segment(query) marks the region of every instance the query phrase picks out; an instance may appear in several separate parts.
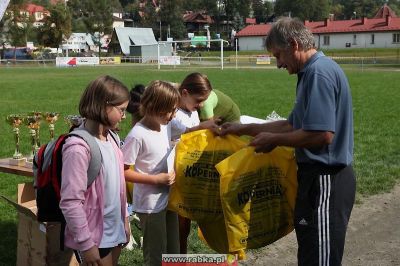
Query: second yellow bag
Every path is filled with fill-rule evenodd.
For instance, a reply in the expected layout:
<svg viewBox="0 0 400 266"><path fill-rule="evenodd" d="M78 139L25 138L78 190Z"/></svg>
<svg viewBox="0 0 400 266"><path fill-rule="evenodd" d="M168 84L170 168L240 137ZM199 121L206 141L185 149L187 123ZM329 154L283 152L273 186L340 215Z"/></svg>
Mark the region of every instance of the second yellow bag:
<svg viewBox="0 0 400 266"><path fill-rule="evenodd" d="M220 174L221 194L221 199L225 220L226 232L229 245L229 252L237 252L241 250L263 247L279 239L293 230L293 216L297 187L297 166L292 148L278 147L269 153L255 153L253 147L245 147L215 166Z"/></svg>

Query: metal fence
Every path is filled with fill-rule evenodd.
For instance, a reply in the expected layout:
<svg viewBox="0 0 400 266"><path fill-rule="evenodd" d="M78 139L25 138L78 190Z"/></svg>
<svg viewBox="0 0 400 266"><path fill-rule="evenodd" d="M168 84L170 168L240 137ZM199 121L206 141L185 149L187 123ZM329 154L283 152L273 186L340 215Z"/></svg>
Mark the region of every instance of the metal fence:
<svg viewBox="0 0 400 266"><path fill-rule="evenodd" d="M237 55L230 55L222 58L217 56L181 56L179 64L171 65L160 65L156 57L154 60L144 60L140 57L134 57L130 56L126 57L121 57L121 65L131 66L135 66L164 69L167 68L217 68L221 69L228 68L232 69L251 68L257 69L270 68L276 68L276 60L272 56L268 62L258 60L260 56ZM399 56L364 57L355 57L332 57L337 63L345 67L351 67L365 69L379 67L395 68L400 70L400 60ZM20 66L41 67L50 67L55 66L55 59L25 60L2 59L0 62L0 67L16 67Z"/></svg>

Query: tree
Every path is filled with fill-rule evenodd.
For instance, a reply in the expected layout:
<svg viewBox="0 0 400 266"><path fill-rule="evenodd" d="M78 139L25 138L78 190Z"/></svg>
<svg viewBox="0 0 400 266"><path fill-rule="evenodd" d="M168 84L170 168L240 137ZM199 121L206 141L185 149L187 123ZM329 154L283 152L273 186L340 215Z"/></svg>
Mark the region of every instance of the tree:
<svg viewBox="0 0 400 266"><path fill-rule="evenodd" d="M140 25L141 21L141 17L139 13L140 9L139 4L139 2L132 2L134 3L130 3L123 7L124 8L125 16L126 16L133 20L134 25Z"/></svg>
<svg viewBox="0 0 400 266"><path fill-rule="evenodd" d="M143 15L141 15L140 24L143 27L151 27L157 34L158 37L159 35L159 30L157 29L157 25L159 25L160 18L158 16L155 6L151 3L147 2L146 4L139 8L139 12Z"/></svg>
<svg viewBox="0 0 400 266"><path fill-rule="evenodd" d="M182 2L182 6L183 10L192 11L196 12L199 11L206 11L208 15L216 15L218 10L218 1L212 0L185 0L183 1Z"/></svg>
<svg viewBox="0 0 400 266"><path fill-rule="evenodd" d="M34 4L42 6L46 8L46 9L50 8L51 5L50 0L30 0L31 3Z"/></svg>
<svg viewBox="0 0 400 266"><path fill-rule="evenodd" d="M46 17L44 25L39 28L38 35L38 40L41 45L48 47L54 47L58 48L64 39L68 39L71 33L71 14L69 10L65 8L64 4L58 4L49 8L50 16Z"/></svg>
<svg viewBox="0 0 400 266"><path fill-rule="evenodd" d="M297 17L302 20L307 20L316 21L321 20L327 17L328 19L330 6L328 0L299 0L295 1L287 0L277 0L275 6L275 14L278 16L286 16Z"/></svg>
<svg viewBox="0 0 400 266"><path fill-rule="evenodd" d="M3 28L6 29L5 35L5 39L2 43L7 42L14 47L14 60L16 57L16 46L26 46L27 39L29 35L33 28L33 18L31 18L27 15L20 12L23 8L25 4L25 0L11 0L8 7L6 13L3 18L4 22Z"/></svg>
<svg viewBox="0 0 400 266"><path fill-rule="evenodd" d="M222 4L224 8L224 12L228 19L228 20L233 21L235 17L235 20L238 20L239 18L244 21L249 15L250 11L250 0L221 0ZM241 28L236 28L237 31Z"/></svg>
<svg viewBox="0 0 400 266"><path fill-rule="evenodd" d="M164 27L164 32L166 32L165 28L168 27L168 31L170 32L170 36L176 39L181 39L185 36L185 32L186 32L183 20L183 0L169 0L161 3L159 14L161 18L161 22ZM162 34L160 39L166 40L166 38L161 38L167 35L166 34Z"/></svg>
<svg viewBox="0 0 400 266"><path fill-rule="evenodd" d="M400 16L400 0L389 0L388 2L387 0L387 5L398 15L396 16Z"/></svg>
<svg viewBox="0 0 400 266"><path fill-rule="evenodd" d="M335 20L343 20L344 18L344 6L339 3L335 3L337 4L332 4L330 10L330 14L333 14Z"/></svg>
<svg viewBox="0 0 400 266"><path fill-rule="evenodd" d="M253 16L256 20L256 23L264 23L266 22L268 17L272 14L272 3L268 1L267 0L264 4L262 0L252 0L252 4Z"/></svg>
<svg viewBox="0 0 400 266"><path fill-rule="evenodd" d="M364 16L366 17L370 17L374 16L379 9L386 1L384 0L357 0L349 1L341 0L339 4L342 4L344 8L343 7L344 18L347 19L351 19L360 18Z"/></svg>
<svg viewBox="0 0 400 266"><path fill-rule="evenodd" d="M83 32L89 33L93 36L93 40L98 48L100 54L100 45L101 47L100 38L105 34L110 34L112 31L112 13L115 8L121 8L120 3L116 0L69 0L68 5L71 11L73 20L76 22L72 24L74 32L76 27L83 28L87 29Z"/></svg>
<svg viewBox="0 0 400 266"><path fill-rule="evenodd" d="M315 0L313 8L309 18L310 20L319 21L320 21L330 17L329 16L330 5L327 0Z"/></svg>
<svg viewBox="0 0 400 266"><path fill-rule="evenodd" d="M243 28L244 26L244 22L243 17L238 13L240 12L236 12L234 16L233 15L232 25L235 30L238 30Z"/></svg>
<svg viewBox="0 0 400 266"><path fill-rule="evenodd" d="M124 8L129 5L133 3L135 1L133 0L119 0L121 6Z"/></svg>

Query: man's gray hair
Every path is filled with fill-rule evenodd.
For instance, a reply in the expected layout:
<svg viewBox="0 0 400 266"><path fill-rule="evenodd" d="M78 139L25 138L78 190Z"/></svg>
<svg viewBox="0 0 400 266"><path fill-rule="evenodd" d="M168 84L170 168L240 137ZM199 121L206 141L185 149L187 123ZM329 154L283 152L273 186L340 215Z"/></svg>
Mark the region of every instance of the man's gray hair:
<svg viewBox="0 0 400 266"><path fill-rule="evenodd" d="M313 35L309 29L305 27L302 21L296 18L282 17L277 20L273 25L266 37L265 46L269 52L273 48L279 48L284 49L289 47L292 40L296 40L300 47L300 49L307 51L315 47L315 41Z"/></svg>

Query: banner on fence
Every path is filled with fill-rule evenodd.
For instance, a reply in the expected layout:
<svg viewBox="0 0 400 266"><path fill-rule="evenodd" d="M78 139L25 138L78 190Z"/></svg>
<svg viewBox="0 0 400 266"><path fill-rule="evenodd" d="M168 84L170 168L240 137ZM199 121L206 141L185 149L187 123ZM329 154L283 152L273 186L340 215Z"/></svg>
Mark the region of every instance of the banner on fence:
<svg viewBox="0 0 400 266"><path fill-rule="evenodd" d="M56 66L59 67L79 66L84 65L89 65L93 66L95 65L99 65L99 57L57 57L56 60Z"/></svg>
<svg viewBox="0 0 400 266"><path fill-rule="evenodd" d="M271 62L270 57L267 55L258 55L257 57L256 64L270 64Z"/></svg>
<svg viewBox="0 0 400 266"><path fill-rule="evenodd" d="M119 57L101 57L100 60L100 64L121 64L121 58Z"/></svg>
<svg viewBox="0 0 400 266"><path fill-rule="evenodd" d="M160 63L160 65L180 65L180 56L161 56L159 57Z"/></svg>

